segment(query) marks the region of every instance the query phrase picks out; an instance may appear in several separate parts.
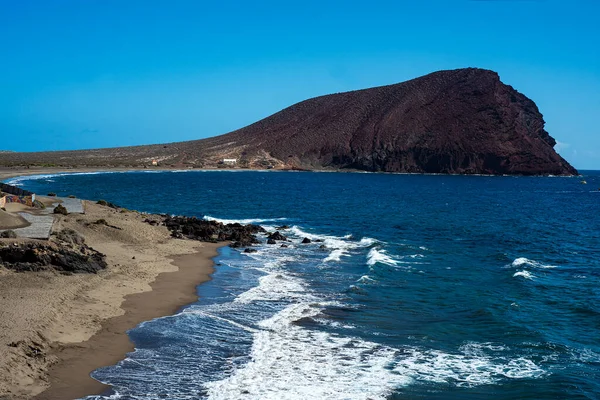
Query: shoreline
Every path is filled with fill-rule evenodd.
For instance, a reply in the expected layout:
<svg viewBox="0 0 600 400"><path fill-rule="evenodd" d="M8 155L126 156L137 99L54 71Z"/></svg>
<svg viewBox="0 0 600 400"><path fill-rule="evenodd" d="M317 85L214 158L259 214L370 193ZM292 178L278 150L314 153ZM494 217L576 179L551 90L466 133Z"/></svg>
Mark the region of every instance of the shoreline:
<svg viewBox="0 0 600 400"><path fill-rule="evenodd" d="M105 255L108 267L95 274L83 273L67 274L51 269L36 271L19 272L0 266L0 392L1 400L50 399L63 400L104 393L109 387L91 378L89 374L100 367L113 365L125 358L127 353L135 349L126 332L145 321L174 314L183 307L198 301L197 286L209 280L214 270L214 260L220 247L226 246L229 242L211 243L173 238L167 227L146 223L148 214L122 209L115 209L84 200L85 214L73 214L55 217L54 231L73 230L85 238L85 244ZM0 246L5 245L15 239L0 239ZM13 171L12 175L21 176L24 171ZM6 171L0 171L0 177L6 178ZM98 220L104 220L107 224L97 224ZM39 174L38 170L25 172Z"/></svg>
<svg viewBox="0 0 600 400"><path fill-rule="evenodd" d="M105 320L101 329L88 340L80 343L59 346L52 351L59 359L58 363L51 367L48 374L51 387L33 398L37 400L57 400L74 399L91 395L98 395L108 391L111 387L91 378L90 373L99 368L112 365L124 359L129 352L134 351L134 345L126 332L145 321L174 314L183 307L198 300L197 289L198 285L210 280L210 276L214 271L214 259L218 254L218 249L228 243L205 243L196 253L173 256L171 264L178 267L177 271L160 273L150 285L151 290L125 296L121 308L125 311L122 315Z"/></svg>
<svg viewBox="0 0 600 400"><path fill-rule="evenodd" d="M115 173L138 172L237 172L299 172L322 173L345 173L368 174L401 175L443 176L462 177L503 177L546 178L580 178L584 176L581 172L588 172L594 170L581 170L579 175L521 175L477 174L459 174L408 172L396 172L370 171L346 169L305 169L301 170L287 169L266 169L232 168L199 168L185 169L173 167L155 167L143 168L121 167L115 167L67 168L51 167L29 168L20 168L0 167L0 181L16 177L52 174L63 174L67 175L81 173Z"/></svg>

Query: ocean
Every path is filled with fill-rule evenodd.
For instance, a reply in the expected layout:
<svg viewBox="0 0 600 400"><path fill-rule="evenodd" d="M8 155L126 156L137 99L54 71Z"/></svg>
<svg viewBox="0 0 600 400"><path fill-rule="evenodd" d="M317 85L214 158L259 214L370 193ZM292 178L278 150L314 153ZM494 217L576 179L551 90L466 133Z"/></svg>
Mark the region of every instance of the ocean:
<svg viewBox="0 0 600 400"><path fill-rule="evenodd" d="M280 231L292 241L287 248L262 243L252 255L226 247L220 250L212 280L197 287L200 300L181 309L177 314L142 323L128 332L137 349L118 364L95 371L92 377L113 386L111 393L86 399L371 399L600 399L600 171L582 171L583 177L511 177L243 171L142 172L51 175L10 179L11 183L41 194L50 192L90 199L103 199L131 209L154 213L182 214L227 222L257 223L274 232L280 224L291 228ZM300 244L305 236L313 242Z"/></svg>

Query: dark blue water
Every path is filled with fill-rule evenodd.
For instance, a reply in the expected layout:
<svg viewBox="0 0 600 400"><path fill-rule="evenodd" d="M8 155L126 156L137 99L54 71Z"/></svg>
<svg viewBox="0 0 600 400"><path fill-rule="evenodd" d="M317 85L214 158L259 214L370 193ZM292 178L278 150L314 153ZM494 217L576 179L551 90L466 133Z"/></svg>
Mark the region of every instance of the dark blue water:
<svg viewBox="0 0 600 400"><path fill-rule="evenodd" d="M294 242L289 248L261 245L258 253L247 255L225 247L218 258L213 280L197 288L201 299L176 315L147 322L129 332L137 350L117 365L96 371L94 377L115 387L111 398L130 399L528 399L597 399L600 393L600 172L584 172L584 178L558 178L402 175L339 173L223 172L139 173L37 177L16 181L31 191L106 200L141 211L190 215L259 223L271 230L283 223L293 228L284 232ZM304 236L314 240L310 245L299 244Z"/></svg>

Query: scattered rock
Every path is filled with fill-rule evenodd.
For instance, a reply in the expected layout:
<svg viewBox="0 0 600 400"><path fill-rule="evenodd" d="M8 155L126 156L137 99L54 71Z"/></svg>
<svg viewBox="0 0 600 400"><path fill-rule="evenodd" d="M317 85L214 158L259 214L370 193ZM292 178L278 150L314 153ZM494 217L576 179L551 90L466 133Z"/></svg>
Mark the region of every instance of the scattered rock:
<svg viewBox="0 0 600 400"><path fill-rule="evenodd" d="M273 239L268 239L267 242L267 244L276 244L276 241Z"/></svg>
<svg viewBox="0 0 600 400"><path fill-rule="evenodd" d="M71 229L64 229L53 235L57 240L64 243L81 246L85 243L85 239L82 235L75 231Z"/></svg>
<svg viewBox="0 0 600 400"><path fill-rule="evenodd" d="M279 230L286 230L290 228L288 225L280 225L282 226L277 226L276 229Z"/></svg>
<svg viewBox="0 0 600 400"><path fill-rule="evenodd" d="M279 247L284 248L288 248L288 245L287 244L283 244Z"/></svg>
<svg viewBox="0 0 600 400"><path fill-rule="evenodd" d="M257 233L266 231L261 227L253 224L243 225L238 223L228 224L224 224L220 222L203 220L195 217L169 216L164 216L163 224L171 231L171 236L175 238L185 238L208 242L231 241L231 247L247 247L261 242L255 236Z"/></svg>
<svg viewBox="0 0 600 400"><path fill-rule="evenodd" d="M311 243L311 240L310 239L305 237L302 241L302 242L300 243L305 244Z"/></svg>
<svg viewBox="0 0 600 400"><path fill-rule="evenodd" d="M52 192L51 192L47 194L47 196L52 197L56 197L57 195L56 193Z"/></svg>
<svg viewBox="0 0 600 400"><path fill-rule="evenodd" d="M250 248L246 248L244 251L244 253L256 253L257 251L256 249Z"/></svg>
<svg viewBox="0 0 600 400"><path fill-rule="evenodd" d="M68 215L68 212L66 208L61 204L59 204L54 208L53 213L56 214Z"/></svg>
<svg viewBox="0 0 600 400"><path fill-rule="evenodd" d="M322 249L326 249L326 246L324 245L320 245L319 248Z"/></svg>
<svg viewBox="0 0 600 400"><path fill-rule="evenodd" d="M287 238L278 231L268 235L267 238L269 239L283 241L287 240Z"/></svg>

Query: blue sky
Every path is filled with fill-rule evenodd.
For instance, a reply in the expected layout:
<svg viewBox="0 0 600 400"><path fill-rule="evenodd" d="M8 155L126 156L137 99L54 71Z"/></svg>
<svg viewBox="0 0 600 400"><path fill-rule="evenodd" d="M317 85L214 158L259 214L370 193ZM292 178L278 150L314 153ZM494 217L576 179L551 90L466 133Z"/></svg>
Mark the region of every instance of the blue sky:
<svg viewBox="0 0 600 400"><path fill-rule="evenodd" d="M400 82L438 70L472 66L497 70L502 80L534 100L544 115L549 133L559 142L558 151L578 169L600 169L600 2L595 0L481 1L455 0L423 1L246 1L64 0L0 0L0 132L15 139L0 144L3 149L23 151L92 148L167 142L203 138L235 130L304 99L319 95Z"/></svg>

